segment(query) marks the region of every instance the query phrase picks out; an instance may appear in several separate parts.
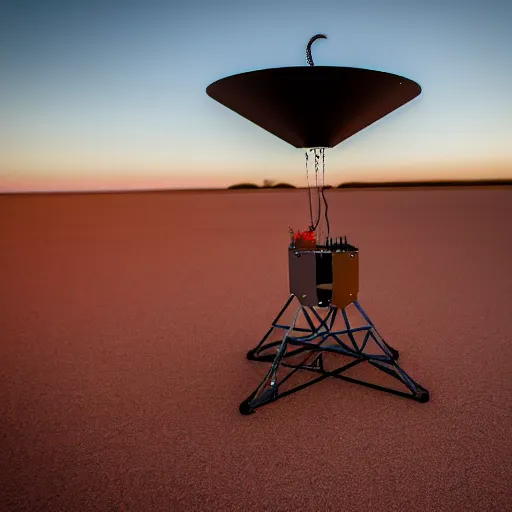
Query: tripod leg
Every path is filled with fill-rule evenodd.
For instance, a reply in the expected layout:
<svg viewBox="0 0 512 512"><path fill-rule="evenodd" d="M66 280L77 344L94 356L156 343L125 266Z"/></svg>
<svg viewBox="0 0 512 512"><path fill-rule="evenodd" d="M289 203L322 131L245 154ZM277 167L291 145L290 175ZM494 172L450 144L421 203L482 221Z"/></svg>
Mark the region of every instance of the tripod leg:
<svg viewBox="0 0 512 512"><path fill-rule="evenodd" d="M274 358L272 365L270 369L261 383L253 393L245 400L241 404L239 408L240 413L244 415L248 415L255 412L255 408L268 402L275 400L278 394L277 383L277 371L287 347L287 337L285 334L278 352Z"/></svg>
<svg viewBox="0 0 512 512"><path fill-rule="evenodd" d="M295 297L295 295L291 294L287 301L273 321L268 331L255 348L249 351L246 356L248 360L256 360L256 356L261 348L272 332L275 328L276 325L281 317L288 308ZM276 345L280 343L276 343Z"/></svg>
<svg viewBox="0 0 512 512"><path fill-rule="evenodd" d="M285 333L283 337L278 351L273 358L271 367L263 380L254 392L241 404L239 409L242 414L247 415L255 412L255 408L272 401L276 400L278 395L278 385L277 372L283 358L286 354L288 343L288 338L295 327L298 318L300 313L303 309L302 304L295 313L290 325Z"/></svg>
<svg viewBox="0 0 512 512"><path fill-rule="evenodd" d="M392 356L394 360L399 360L399 351L394 348L387 343L377 330L375 326L369 317L361 306L357 300L353 302L353 303L365 320L372 328L375 333L380 339L386 348L388 350L384 350L384 352Z"/></svg>

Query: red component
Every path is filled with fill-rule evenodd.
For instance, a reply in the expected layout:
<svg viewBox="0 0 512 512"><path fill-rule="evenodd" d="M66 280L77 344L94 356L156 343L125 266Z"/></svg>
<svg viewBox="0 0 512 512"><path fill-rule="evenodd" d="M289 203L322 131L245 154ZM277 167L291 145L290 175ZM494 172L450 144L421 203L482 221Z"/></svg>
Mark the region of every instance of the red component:
<svg viewBox="0 0 512 512"><path fill-rule="evenodd" d="M295 242L299 240L301 241L308 242L315 242L315 232L313 231L304 231L302 232L298 232L294 234L294 240Z"/></svg>

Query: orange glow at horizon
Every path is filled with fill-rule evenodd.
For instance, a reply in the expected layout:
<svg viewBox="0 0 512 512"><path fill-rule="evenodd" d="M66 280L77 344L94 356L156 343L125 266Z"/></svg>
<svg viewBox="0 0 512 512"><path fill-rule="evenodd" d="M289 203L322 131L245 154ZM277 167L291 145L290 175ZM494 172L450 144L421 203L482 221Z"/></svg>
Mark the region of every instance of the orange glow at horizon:
<svg viewBox="0 0 512 512"><path fill-rule="evenodd" d="M109 172L101 173L79 173L71 175L67 173L4 173L0 180L0 192L63 191L85 190L89 191L165 189L194 189L225 188L236 183L253 183L262 186L264 179L289 183L297 187L307 187L304 171L288 169L280 173L273 169L262 171L247 171L243 174L234 172L215 173L211 171L200 175L200 171L136 173ZM356 168L339 170L332 167L326 175L326 185L335 186L347 182L381 182L406 181L512 179L512 164L500 163L488 163L460 165L450 164L412 165L408 167ZM314 173L309 172L309 185L314 186Z"/></svg>

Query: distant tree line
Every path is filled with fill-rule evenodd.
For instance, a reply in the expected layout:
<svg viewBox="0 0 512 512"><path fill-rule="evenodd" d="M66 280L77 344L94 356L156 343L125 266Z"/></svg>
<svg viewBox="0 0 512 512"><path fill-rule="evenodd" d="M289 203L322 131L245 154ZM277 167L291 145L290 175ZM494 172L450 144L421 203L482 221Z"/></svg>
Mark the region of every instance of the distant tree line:
<svg viewBox="0 0 512 512"><path fill-rule="evenodd" d="M271 180L264 180L262 186L252 183L242 183L229 186L228 189L267 189L271 188L276 189L292 189L297 188L293 185L288 183L280 182L276 183L275 181Z"/></svg>
<svg viewBox="0 0 512 512"><path fill-rule="evenodd" d="M455 186L497 186L512 185L512 179L487 179L485 180L434 180L412 181L382 182L373 182L369 183L361 182L348 182L340 184L337 188L376 188L387 187L391 188L396 187L422 187Z"/></svg>
<svg viewBox="0 0 512 512"><path fill-rule="evenodd" d="M347 182L339 184L336 188L379 188L418 187L458 186L512 186L512 179L488 179L486 180L456 180L410 181L386 182ZM296 189L297 187L291 184L282 182L275 183L273 180L264 180L263 185L258 185L254 183L241 183L229 186L228 189ZM334 188L330 185L325 185L324 188L329 189Z"/></svg>

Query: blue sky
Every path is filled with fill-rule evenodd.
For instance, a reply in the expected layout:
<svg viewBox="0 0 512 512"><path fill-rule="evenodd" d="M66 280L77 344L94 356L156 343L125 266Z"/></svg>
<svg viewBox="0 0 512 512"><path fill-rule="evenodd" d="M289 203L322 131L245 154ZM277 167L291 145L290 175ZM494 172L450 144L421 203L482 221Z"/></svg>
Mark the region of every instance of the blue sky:
<svg viewBox="0 0 512 512"><path fill-rule="evenodd" d="M512 34L512 2L504 0L388 1L225 1L146 1L0 0L0 190L74 190L227 186L233 182L273 179L305 185L303 150L295 149L212 100L204 91L210 83L225 76L258 69L305 65L305 46L312 35L323 32L329 38L314 43L313 54L316 65L361 67L400 74L418 82L424 90L419 98L335 148L327 151L327 182L392 179L512 177Z"/></svg>

